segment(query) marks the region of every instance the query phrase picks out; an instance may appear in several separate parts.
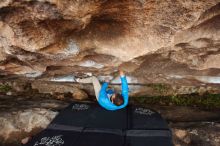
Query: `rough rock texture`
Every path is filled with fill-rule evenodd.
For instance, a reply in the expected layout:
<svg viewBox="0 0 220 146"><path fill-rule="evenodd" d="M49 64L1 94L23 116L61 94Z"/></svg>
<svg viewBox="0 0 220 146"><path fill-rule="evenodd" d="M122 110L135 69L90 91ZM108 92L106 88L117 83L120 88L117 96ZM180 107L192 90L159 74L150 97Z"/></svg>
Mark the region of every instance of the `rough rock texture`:
<svg viewBox="0 0 220 146"><path fill-rule="evenodd" d="M68 75L72 74L79 76L88 73L92 73L96 75L115 75L115 71L118 67L123 69L130 75L136 78L139 83L159 82L168 83L195 84L206 83L220 83L220 78L214 78L220 75L220 0L165 0L161 1L153 0L126 0L122 1L114 0L78 0L74 1L64 0L24 0L20 1L14 0L4 0L0 2L0 74L4 76L12 75L45 78L62 75Z"/></svg>
<svg viewBox="0 0 220 146"><path fill-rule="evenodd" d="M0 136L5 138L6 139L10 139L10 138L13 134L14 133L22 131L27 132L31 132L33 129L38 128L46 128L46 126L50 123L51 119L52 119L56 116L57 112L55 112L49 111L45 109L31 108L33 109L22 110L15 112L5 114L1 114L1 119L0 117L1 125L1 129Z"/></svg>
<svg viewBox="0 0 220 146"><path fill-rule="evenodd" d="M182 127L176 126L179 124L176 124L172 125L173 129L172 128L173 134L173 139L175 146L218 146L220 143L220 124L218 123L214 123L210 122L204 123L200 122L202 123L192 123L194 124L181 123Z"/></svg>
<svg viewBox="0 0 220 146"><path fill-rule="evenodd" d="M60 101L47 98L40 98L40 96L25 96L23 95L19 97L11 96L0 96L1 103L0 104L0 145L6 145L4 146L13 145L19 145L21 139L27 136L29 136L37 133L46 127L57 114L59 109L63 108L67 106L67 102Z"/></svg>
<svg viewBox="0 0 220 146"><path fill-rule="evenodd" d="M126 72L130 86L130 96L137 97L149 95L154 96L161 95L199 93L220 93L220 79L220 0L0 0L0 95L3 91L4 96L0 98L0 142L11 138L10 142L14 144L31 132L33 134L45 127L57 113L57 108L65 106L66 97L70 97L67 101L75 99L87 99L94 93L91 84L82 85L69 83L52 83L47 81L65 81L73 82L76 78L86 77L92 74L97 76L101 81L107 77L112 79L113 84L119 83L117 69L122 69ZM219 124L210 124L203 127L175 127L174 132L177 138L176 145L212 145L219 146ZM178 107L164 108L157 108L169 121L182 121L192 122L188 119L197 121L211 119L218 119L220 111L211 113L203 110L178 108ZM41 98L34 92L24 100L24 91L28 88L32 88L44 93L51 93L58 99L63 101L56 101L53 99ZM20 80L14 81L18 78L28 80L28 85ZM146 85L146 83L158 83L155 85ZM116 91L121 87L115 84ZM9 86L4 85L5 80ZM18 97L18 93L23 97ZM5 96L5 94L15 96Z"/></svg>

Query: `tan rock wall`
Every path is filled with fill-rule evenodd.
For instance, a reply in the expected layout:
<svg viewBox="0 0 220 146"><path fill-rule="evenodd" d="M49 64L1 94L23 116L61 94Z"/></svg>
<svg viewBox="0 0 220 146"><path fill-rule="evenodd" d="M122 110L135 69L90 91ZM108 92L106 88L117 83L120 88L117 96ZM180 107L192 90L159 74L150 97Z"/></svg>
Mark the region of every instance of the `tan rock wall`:
<svg viewBox="0 0 220 146"><path fill-rule="evenodd" d="M178 0L173 1L169 0L158 1L150 0L127 0L123 1L113 0L92 0L72 1L64 0L60 1L54 0L39 0L35 1L29 0L18 1L12 0L5 0L0 2L0 64L1 71L9 75L19 75L29 77L47 77L80 73L83 74L90 72L96 75L113 75L115 71L119 66L126 70L128 74L141 78L145 82L151 82L157 80L161 82L178 82L182 83L182 79L178 81L167 77L173 75L210 76L212 75L219 76L220 30L220 0L184 0L186 1ZM185 78L184 81L188 83L194 84L193 81ZM132 64L134 69L128 69L131 67L125 64ZM153 68L149 73L148 68Z"/></svg>

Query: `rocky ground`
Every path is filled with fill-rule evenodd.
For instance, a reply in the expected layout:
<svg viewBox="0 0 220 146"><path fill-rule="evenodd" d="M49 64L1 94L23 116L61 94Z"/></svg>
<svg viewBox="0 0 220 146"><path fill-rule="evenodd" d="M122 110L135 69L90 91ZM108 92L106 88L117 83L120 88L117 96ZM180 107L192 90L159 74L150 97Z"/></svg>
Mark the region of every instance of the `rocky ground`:
<svg viewBox="0 0 220 146"><path fill-rule="evenodd" d="M1 101L0 106L0 138L2 146L19 146L21 139L28 136L32 136L43 130L58 113L61 109L67 106L70 101L63 101L54 99L50 96L40 95L30 97L22 96L9 96L1 95L0 98ZM164 118L168 121L173 133L173 141L176 146L218 146L220 143L220 123L217 122L220 121L220 110L207 110L187 107L159 106L147 106L154 109L155 109L161 113Z"/></svg>
<svg viewBox="0 0 220 146"><path fill-rule="evenodd" d="M174 144L176 146L218 146L220 143L220 123L210 122L205 123L199 122L196 123L177 123L177 125L171 125L172 130L173 134L173 138ZM181 126L179 128L179 124L183 125Z"/></svg>
<svg viewBox="0 0 220 146"><path fill-rule="evenodd" d="M68 83L50 82L17 81L14 80L2 83L0 97L0 137L1 145L6 146L16 146L20 145L20 140L27 136L32 136L43 130L58 113L61 109L65 107L72 101L82 101L94 102L94 96L90 95L88 90L83 90L83 87L89 89L91 85L72 84ZM173 133L173 139L175 146L218 146L220 143L220 108L215 106L210 107L217 100L205 100L206 102L210 102L210 104L206 104L201 107L195 103L189 102L191 104L187 106L179 106L172 101L170 101L166 104L158 102L158 100L153 100L150 102L141 101L145 98L149 101L151 96L143 96L138 98L134 96L130 98L130 104L141 104L156 110L161 113L164 118L168 121ZM157 85L153 85L157 87L153 92L152 97L155 93L158 89L160 94L164 89ZM111 86L118 88L116 84ZM147 94L151 95L150 92Z"/></svg>

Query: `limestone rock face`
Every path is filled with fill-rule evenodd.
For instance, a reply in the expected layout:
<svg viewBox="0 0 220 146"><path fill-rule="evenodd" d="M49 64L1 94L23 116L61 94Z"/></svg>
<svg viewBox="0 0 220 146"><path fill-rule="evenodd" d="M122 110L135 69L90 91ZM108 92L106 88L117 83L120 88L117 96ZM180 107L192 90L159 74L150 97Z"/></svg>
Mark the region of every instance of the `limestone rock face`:
<svg viewBox="0 0 220 146"><path fill-rule="evenodd" d="M14 75L23 76L33 78L37 77L42 78L47 78L56 76L73 74L79 76L89 73L97 75L110 75L114 76L116 69L121 68L128 74L137 78L138 82L155 82L197 84L197 83L220 83L219 79L215 78L213 82L212 77L220 76L220 0L177 0L173 1L169 0L158 1L150 0L127 0L123 1L113 0L82 0L78 1L60 0L24 0L20 1L12 0L4 0L0 2L0 74L5 76Z"/></svg>
<svg viewBox="0 0 220 146"><path fill-rule="evenodd" d="M36 128L46 128L47 126L55 116L56 116L57 112L53 112L46 109L34 108L33 109L29 109L27 110L9 113L7 113L7 115L4 115L4 113L0 119L1 123L0 127L1 127L0 133L0 137L4 137L6 139L10 138L10 134L17 131L23 131L28 133L35 129ZM36 120L39 119L41 120Z"/></svg>
<svg viewBox="0 0 220 146"><path fill-rule="evenodd" d="M47 98L47 99L43 98L39 98L39 95L34 97L30 96L26 97L23 95L19 97L11 96L1 96L0 94L0 101L1 99L0 108L0 145L6 146L11 145L21 145L21 139L22 139L28 136L32 136L35 135L41 131L41 130L46 128L58 113L58 110L62 109L68 105L68 103L66 102L61 101Z"/></svg>

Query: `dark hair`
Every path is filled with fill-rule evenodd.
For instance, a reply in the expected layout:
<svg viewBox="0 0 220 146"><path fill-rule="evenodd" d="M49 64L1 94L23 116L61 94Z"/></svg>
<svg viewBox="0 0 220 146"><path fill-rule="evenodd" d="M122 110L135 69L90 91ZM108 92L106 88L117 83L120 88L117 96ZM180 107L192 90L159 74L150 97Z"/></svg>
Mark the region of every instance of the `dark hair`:
<svg viewBox="0 0 220 146"><path fill-rule="evenodd" d="M113 103L118 106L122 105L124 103L124 99L121 94L117 94L119 93L115 94L115 98L113 98Z"/></svg>

